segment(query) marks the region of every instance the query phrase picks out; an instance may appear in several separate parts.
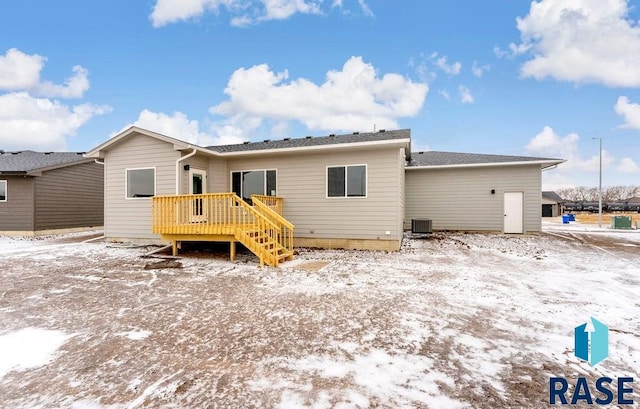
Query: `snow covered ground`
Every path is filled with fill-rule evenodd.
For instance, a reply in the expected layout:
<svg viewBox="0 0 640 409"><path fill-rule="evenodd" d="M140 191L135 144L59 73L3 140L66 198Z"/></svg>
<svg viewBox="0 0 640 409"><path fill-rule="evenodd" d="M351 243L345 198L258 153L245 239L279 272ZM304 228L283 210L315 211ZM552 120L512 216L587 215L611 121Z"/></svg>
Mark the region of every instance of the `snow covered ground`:
<svg viewBox="0 0 640 409"><path fill-rule="evenodd" d="M231 408L358 408L377 407L436 408L547 408L549 376L562 376L568 379L627 376L635 377L635 405L640 405L640 319L640 232L597 231L591 226L545 224L546 234L527 236L444 234L405 239L401 252L300 250L295 260L277 268L259 268L253 255L243 254L233 263L223 254L188 253L180 260L184 268L144 269L152 260L139 258L148 248L124 248L101 242L85 243L68 238L22 239L0 238L0 408L175 408L208 407ZM609 358L593 368L573 356L573 330L592 315L609 326Z"/></svg>

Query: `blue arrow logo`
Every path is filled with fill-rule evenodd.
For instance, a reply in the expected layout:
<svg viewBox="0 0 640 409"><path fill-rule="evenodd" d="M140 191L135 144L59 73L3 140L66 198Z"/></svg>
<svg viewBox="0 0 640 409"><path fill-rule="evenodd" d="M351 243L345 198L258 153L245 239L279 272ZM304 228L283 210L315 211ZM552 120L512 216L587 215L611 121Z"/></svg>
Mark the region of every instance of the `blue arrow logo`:
<svg viewBox="0 0 640 409"><path fill-rule="evenodd" d="M596 365L608 357L608 326L599 321L592 316L587 322L575 328L574 333L575 348L574 350L575 356L589 363L590 367Z"/></svg>

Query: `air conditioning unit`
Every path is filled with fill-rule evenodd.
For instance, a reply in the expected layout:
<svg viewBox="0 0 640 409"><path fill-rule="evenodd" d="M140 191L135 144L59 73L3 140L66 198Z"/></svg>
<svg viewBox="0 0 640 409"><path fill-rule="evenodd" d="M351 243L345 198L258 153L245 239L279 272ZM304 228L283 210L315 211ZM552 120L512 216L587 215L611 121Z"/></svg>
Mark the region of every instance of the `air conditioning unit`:
<svg viewBox="0 0 640 409"><path fill-rule="evenodd" d="M428 219L412 219L411 224L411 229L412 233L432 233L432 220Z"/></svg>

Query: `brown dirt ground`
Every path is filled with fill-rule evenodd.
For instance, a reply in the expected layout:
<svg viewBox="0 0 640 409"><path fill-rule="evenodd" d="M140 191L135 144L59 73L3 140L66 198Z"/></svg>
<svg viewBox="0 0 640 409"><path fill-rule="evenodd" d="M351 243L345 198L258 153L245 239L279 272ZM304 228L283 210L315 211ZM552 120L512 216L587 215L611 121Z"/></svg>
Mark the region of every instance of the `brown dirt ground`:
<svg viewBox="0 0 640 409"><path fill-rule="evenodd" d="M362 282L356 279L372 264L389 255L379 252L345 252L345 266L329 272L257 268L251 255L243 252L235 263L227 262L225 250L208 257L195 249L182 254L186 268L144 270L151 260L138 258L148 249L105 249L103 244L83 245L59 258L42 251L29 256L0 258L0 316L3 332L31 326L58 329L74 334L53 363L32 371L12 372L0 379L0 408L110 408L138 407L151 408L276 408L286 387L305 395L309 405L321 397L321 391L357 388L351 379L294 374L281 362L334 352L328 345L333 341L362 340L375 333L371 348L384 349L400 356L410 351L434 360L434 366L450 376L456 384L436 381L440 393L455 397L473 408L547 408L543 395L550 374L576 375L578 370L569 362L570 352L565 350L566 362L521 351L515 354L500 376L507 390L497 390L491 383L476 381L460 356L469 352L437 333L451 331L506 342L514 335L494 329L491 309L483 308L461 314L444 296L430 292L429 285L450 280L450 271L434 271L418 276L399 267L389 274L391 281L402 283L404 275L419 286L400 293L386 289L386 279L373 275ZM434 335L415 345L398 328L397 310L407 306L413 297L427 309L434 308L447 316L446 322L432 328ZM402 252L444 255L478 251L463 235L432 235L421 251L405 241ZM622 255L630 251L624 240L594 234L570 235L556 239L572 246L597 246ZM537 260L545 255L538 248L543 237L519 238L516 255ZM303 250L297 256L315 267L327 264L339 253ZM273 283L295 284L297 280L319 280L306 294L272 290ZM373 395L368 398L368 407L430 407L422 404L405 404ZM149 337L134 342L121 334L139 330L151 330ZM251 380L263 378L282 379L282 385L256 386ZM333 285L353 286L349 296L327 289ZM487 246L500 246L508 238L488 235ZM581 374L593 381L598 373ZM528 341L526 336L517 341L524 347ZM512 255L510 246L503 253Z"/></svg>

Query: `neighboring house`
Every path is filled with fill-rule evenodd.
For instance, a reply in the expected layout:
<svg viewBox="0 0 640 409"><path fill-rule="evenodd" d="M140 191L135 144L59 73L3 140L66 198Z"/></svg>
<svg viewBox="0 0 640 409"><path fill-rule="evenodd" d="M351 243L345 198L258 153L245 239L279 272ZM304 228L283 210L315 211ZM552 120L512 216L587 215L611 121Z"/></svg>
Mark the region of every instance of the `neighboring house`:
<svg viewBox="0 0 640 409"><path fill-rule="evenodd" d="M563 205L566 201L559 196L556 192L550 191L542 191L542 217L555 217L560 216L563 212Z"/></svg>
<svg viewBox="0 0 640 409"><path fill-rule="evenodd" d="M131 127L87 153L87 157L103 160L105 168L105 234L107 238L127 240L142 239L172 240L175 252L180 241L197 240L229 241L233 255L236 241L250 248L269 247L272 254L259 254L260 260L272 265L292 255L292 245L281 237L294 238L297 246L392 250L399 250L404 230L411 218L432 218L435 229L480 230L526 233L540 231L540 202L541 168L564 162L557 159L435 153L411 154L410 130L385 131L255 142L233 145L202 147L136 127ZM455 161L437 160L442 154ZM462 209L451 203L461 203Z"/></svg>
<svg viewBox="0 0 640 409"><path fill-rule="evenodd" d="M0 151L0 234L11 235L31 235L70 231L102 226L104 206L103 166L88 158L84 157L82 152L35 152L27 150L15 152Z"/></svg>

